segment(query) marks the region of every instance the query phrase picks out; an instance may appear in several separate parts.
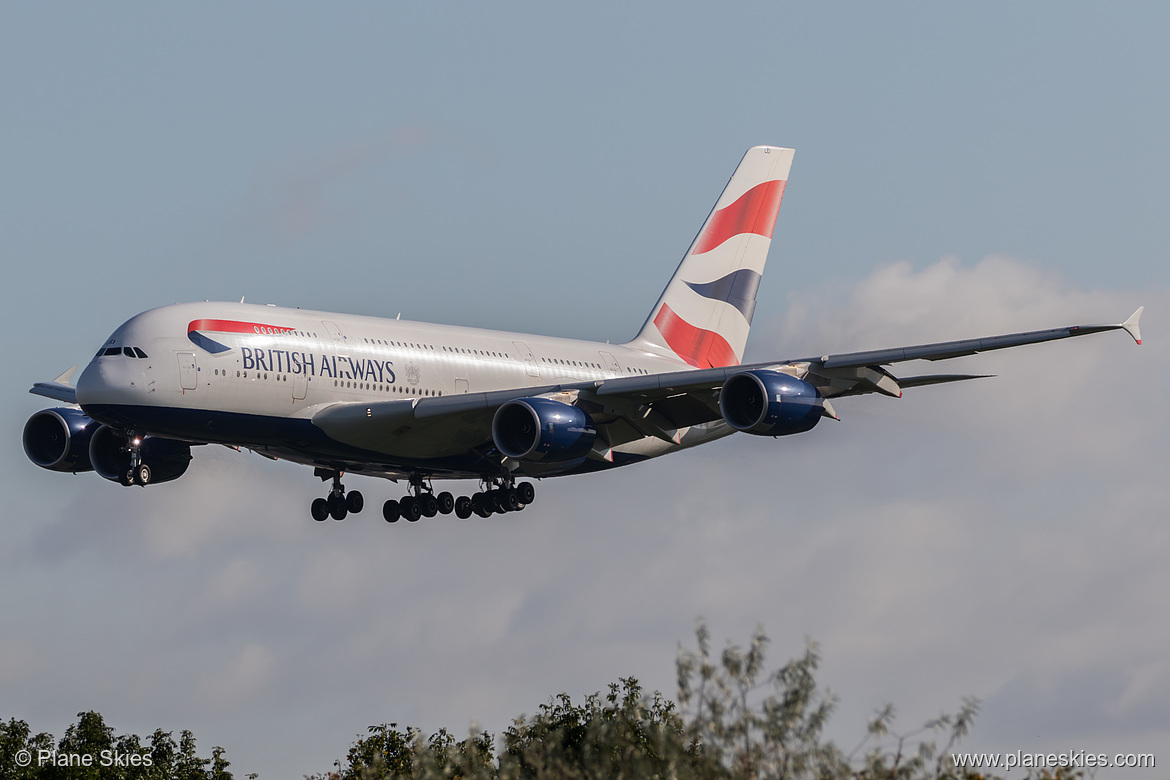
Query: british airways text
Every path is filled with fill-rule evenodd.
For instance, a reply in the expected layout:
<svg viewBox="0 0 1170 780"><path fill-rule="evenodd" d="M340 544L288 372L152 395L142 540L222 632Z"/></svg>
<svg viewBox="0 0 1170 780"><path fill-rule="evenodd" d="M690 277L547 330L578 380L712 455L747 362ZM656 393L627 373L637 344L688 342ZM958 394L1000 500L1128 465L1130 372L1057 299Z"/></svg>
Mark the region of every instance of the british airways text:
<svg viewBox="0 0 1170 780"><path fill-rule="evenodd" d="M353 379L393 384L396 380L392 361L321 354L316 355L301 351L240 347L243 370L255 370L345 379Z"/></svg>

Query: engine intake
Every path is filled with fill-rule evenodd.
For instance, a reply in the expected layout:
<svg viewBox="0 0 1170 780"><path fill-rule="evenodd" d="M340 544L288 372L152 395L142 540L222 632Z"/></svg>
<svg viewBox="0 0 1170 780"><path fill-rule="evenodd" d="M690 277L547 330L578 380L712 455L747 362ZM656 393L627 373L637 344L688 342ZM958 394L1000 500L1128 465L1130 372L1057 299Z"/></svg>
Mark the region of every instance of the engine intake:
<svg viewBox="0 0 1170 780"><path fill-rule="evenodd" d="M596 431L589 415L572 405L546 398L530 397L507 402L498 409L493 419L492 434L495 445L505 456L524 461L564 462L581 458L590 450L596 437Z"/></svg>
<svg viewBox="0 0 1170 780"><path fill-rule="evenodd" d="M725 421L737 430L756 435L781 436L812 430L822 416L823 400L814 386L805 381L777 371L755 370L732 375L723 385L719 398L720 411Z"/></svg>
<svg viewBox="0 0 1170 780"><path fill-rule="evenodd" d="M131 461L125 432L103 425L93 433L89 443L89 459L94 471L105 479L127 484ZM150 467L150 484L170 481L181 477L188 468L191 458L190 445L186 443L157 437L144 437L139 447L142 462Z"/></svg>
<svg viewBox="0 0 1170 780"><path fill-rule="evenodd" d="M89 454L90 439L100 424L94 421L78 409L66 408L55 408L40 411L31 416L24 427L22 438L25 454L35 465L54 471L79 473L92 470Z"/></svg>

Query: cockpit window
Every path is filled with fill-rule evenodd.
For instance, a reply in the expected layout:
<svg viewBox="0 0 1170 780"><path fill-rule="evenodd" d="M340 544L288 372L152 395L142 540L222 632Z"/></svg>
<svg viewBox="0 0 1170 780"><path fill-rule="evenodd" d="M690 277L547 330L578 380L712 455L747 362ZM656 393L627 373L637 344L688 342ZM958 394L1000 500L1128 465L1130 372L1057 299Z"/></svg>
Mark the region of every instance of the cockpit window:
<svg viewBox="0 0 1170 780"><path fill-rule="evenodd" d="M123 347L122 351L124 355L131 358L136 357L134 353L130 347Z"/></svg>
<svg viewBox="0 0 1170 780"><path fill-rule="evenodd" d="M138 358L144 358L142 359L148 358L146 354L141 348L135 347L133 349Z"/></svg>
<svg viewBox="0 0 1170 780"><path fill-rule="evenodd" d="M104 352L104 355L107 356L117 355L121 353L121 349L116 347L107 348Z"/></svg>

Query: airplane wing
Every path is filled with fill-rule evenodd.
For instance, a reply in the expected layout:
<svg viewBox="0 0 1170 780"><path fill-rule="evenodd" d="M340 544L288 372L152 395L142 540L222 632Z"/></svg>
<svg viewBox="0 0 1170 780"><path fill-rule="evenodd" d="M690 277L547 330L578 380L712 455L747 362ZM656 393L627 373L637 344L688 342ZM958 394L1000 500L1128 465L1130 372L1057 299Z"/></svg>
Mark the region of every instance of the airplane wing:
<svg viewBox="0 0 1170 780"><path fill-rule="evenodd" d="M977 353L1122 329L1141 344L1138 321L1145 307L1140 307L1127 321L1113 325L1082 325L981 338L796 359L496 391L376 402L342 402L322 408L311 421L334 440L378 452L418 452L419 445L435 456L491 447L491 421L498 407L519 397L550 396L578 406L587 411L612 446L648 435L678 444L687 427L720 420L719 390L730 377L750 369L783 370L814 385L825 399L873 392L898 397L905 388L982 378L987 375L945 374L896 377L883 366L913 360L943 360ZM825 415L838 417L826 399Z"/></svg>
<svg viewBox="0 0 1170 780"><path fill-rule="evenodd" d="M33 394L39 395L71 404L76 404L76 389L70 381L78 366L75 365L51 382L36 382L29 392Z"/></svg>
<svg viewBox="0 0 1170 780"><path fill-rule="evenodd" d="M746 370L790 368L808 372L807 378L826 398L873 392L899 397L902 388L981 378L986 375L949 374L920 376L897 379L882 366L913 360L936 361L1001 349L1123 329L1140 345L1141 339L1138 321L1145 307L1140 307L1124 323L1110 325L1082 325L980 338L778 361L614 379L598 383L598 395L632 394L649 400L702 389L716 389L731 376Z"/></svg>

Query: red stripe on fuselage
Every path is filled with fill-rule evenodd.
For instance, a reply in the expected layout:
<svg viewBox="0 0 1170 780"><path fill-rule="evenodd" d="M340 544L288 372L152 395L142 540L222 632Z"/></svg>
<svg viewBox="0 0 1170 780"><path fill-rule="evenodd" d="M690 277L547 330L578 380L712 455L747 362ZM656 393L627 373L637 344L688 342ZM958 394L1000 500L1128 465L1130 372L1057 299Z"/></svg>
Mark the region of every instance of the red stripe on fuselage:
<svg viewBox="0 0 1170 780"><path fill-rule="evenodd" d="M712 216L703 234L697 242L692 254L700 254L713 250L732 237L745 233L757 234L768 238L772 237L786 182L782 180L774 180L759 184L746 192L730 205L716 211Z"/></svg>
<svg viewBox="0 0 1170 780"><path fill-rule="evenodd" d="M236 333L254 333L270 335L287 335L292 333L293 329L268 325L260 323L211 319L202 319L189 322L188 333L195 331L206 331Z"/></svg>
<svg viewBox="0 0 1170 780"><path fill-rule="evenodd" d="M687 363L698 368L706 368L739 365L739 361L729 343L720 334L693 326L677 315L668 305L664 303L655 318L654 323L672 350Z"/></svg>

